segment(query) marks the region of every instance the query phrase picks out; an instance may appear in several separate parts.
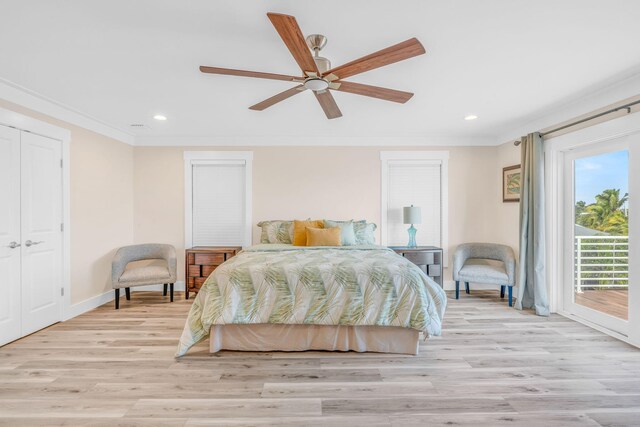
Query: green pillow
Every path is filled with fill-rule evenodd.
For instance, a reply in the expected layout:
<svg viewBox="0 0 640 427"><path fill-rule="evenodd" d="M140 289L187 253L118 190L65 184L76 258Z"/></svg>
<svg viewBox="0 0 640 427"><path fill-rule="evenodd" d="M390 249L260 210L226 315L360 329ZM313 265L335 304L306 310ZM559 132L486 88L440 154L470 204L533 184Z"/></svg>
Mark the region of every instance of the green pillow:
<svg viewBox="0 0 640 427"><path fill-rule="evenodd" d="M360 222L356 222L354 225L354 230L356 237L356 245L370 245L375 244L375 237L374 233L377 228L376 224L372 223Z"/></svg>
<svg viewBox="0 0 640 427"><path fill-rule="evenodd" d="M262 228L261 235L261 239L260 243L270 243L291 244L293 237L293 221L287 220L273 220L269 221L262 221L256 225Z"/></svg>
<svg viewBox="0 0 640 427"><path fill-rule="evenodd" d="M356 238L353 221L340 221L324 220L324 228L330 228L339 227L341 231L341 244L344 246L356 245Z"/></svg>

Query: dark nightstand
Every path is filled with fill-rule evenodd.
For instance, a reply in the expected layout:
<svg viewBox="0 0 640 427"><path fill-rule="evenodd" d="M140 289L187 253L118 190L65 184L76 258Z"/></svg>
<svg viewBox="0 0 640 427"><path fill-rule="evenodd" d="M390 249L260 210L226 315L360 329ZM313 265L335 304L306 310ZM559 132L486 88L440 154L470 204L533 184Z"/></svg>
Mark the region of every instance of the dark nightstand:
<svg viewBox="0 0 640 427"><path fill-rule="evenodd" d="M442 248L431 246L419 246L415 247L399 246L389 246L389 248L408 259L419 267L431 278L442 287L443 285L443 273L442 269L443 261L443 252Z"/></svg>
<svg viewBox="0 0 640 427"><path fill-rule="evenodd" d="M199 246L191 248L185 250L185 298L189 300L190 292L197 293L209 275L221 264L235 255L243 249L240 247L226 247L204 246Z"/></svg>

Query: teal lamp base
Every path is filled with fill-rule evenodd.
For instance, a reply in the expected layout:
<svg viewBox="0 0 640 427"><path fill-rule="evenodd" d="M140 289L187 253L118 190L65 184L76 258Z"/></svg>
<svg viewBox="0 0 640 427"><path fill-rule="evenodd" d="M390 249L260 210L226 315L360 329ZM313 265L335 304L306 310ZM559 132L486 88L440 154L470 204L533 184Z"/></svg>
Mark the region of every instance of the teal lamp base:
<svg viewBox="0 0 640 427"><path fill-rule="evenodd" d="M417 230L412 224L408 229L409 238L408 247L417 247L416 240L415 238Z"/></svg>

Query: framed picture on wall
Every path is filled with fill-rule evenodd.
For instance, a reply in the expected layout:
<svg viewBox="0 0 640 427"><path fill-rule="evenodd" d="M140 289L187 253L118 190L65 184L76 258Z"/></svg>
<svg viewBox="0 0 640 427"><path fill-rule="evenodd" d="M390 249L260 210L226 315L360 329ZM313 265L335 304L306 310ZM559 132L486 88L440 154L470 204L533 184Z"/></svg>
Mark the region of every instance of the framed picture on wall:
<svg viewBox="0 0 640 427"><path fill-rule="evenodd" d="M520 202L521 182L521 165L516 165L503 168L503 202Z"/></svg>

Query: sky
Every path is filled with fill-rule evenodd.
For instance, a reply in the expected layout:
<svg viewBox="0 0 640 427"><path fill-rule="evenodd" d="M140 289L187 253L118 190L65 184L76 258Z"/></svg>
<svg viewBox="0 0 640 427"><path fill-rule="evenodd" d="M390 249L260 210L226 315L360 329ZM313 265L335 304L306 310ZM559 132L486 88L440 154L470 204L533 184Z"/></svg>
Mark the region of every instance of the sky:
<svg viewBox="0 0 640 427"><path fill-rule="evenodd" d="M628 191L628 151L624 150L605 154L583 158L575 161L575 201L585 201L587 205L591 203L595 202L595 196L606 189L620 189L620 198Z"/></svg>

